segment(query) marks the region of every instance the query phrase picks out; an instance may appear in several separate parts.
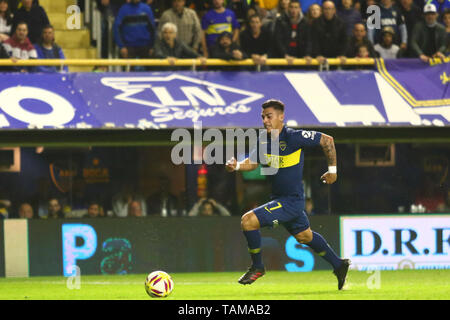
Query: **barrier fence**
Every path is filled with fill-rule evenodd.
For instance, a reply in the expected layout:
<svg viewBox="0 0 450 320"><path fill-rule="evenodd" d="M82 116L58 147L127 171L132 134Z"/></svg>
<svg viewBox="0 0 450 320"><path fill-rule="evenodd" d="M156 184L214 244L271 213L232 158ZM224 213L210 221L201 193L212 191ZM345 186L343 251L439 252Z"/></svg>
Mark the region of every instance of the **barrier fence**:
<svg viewBox="0 0 450 320"><path fill-rule="evenodd" d="M15 219L0 221L0 276L12 276L75 275L76 269L81 275L94 274L113 274L146 273L150 270L162 269L171 272L243 271L250 263L245 240L240 229L240 217L206 217L190 218L186 217L172 218L150 217L144 218L57 219L47 220L31 220ZM337 253L353 260L352 267L358 270L435 269L450 269L450 214L405 214L400 215L322 216L310 216L311 228L324 236ZM307 246L300 244L281 227L262 230L262 247L265 264L268 270L283 270L293 272L305 272L322 269L330 270L330 266Z"/></svg>

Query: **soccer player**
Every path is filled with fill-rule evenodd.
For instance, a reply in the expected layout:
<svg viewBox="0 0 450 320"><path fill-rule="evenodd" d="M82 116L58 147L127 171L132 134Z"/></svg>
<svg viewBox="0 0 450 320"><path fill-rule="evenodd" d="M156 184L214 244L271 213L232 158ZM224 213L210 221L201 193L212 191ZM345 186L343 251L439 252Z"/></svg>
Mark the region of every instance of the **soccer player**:
<svg viewBox="0 0 450 320"><path fill-rule="evenodd" d="M273 158L278 157L278 161L272 161L278 169L274 175L269 175L272 185L272 192L271 201L242 215L241 226L248 245L249 251L252 261L252 267L237 281L242 284L251 284L266 273L262 260L260 227L275 227L279 224L283 225L289 233L293 235L298 242L309 246L320 256L330 263L338 280L338 289L341 290L345 282L347 273L350 263L350 259L340 259L320 234L311 230L308 219L304 211L304 195L302 181L302 174L304 163L304 155L303 148L318 145L322 147L328 163L328 171L320 177L321 181L326 184L333 184L337 179L337 169L336 152L333 138L323 133L313 131L295 130L284 125L284 105L281 101L272 99L262 103L262 121L270 139L279 139L279 151L278 156L271 156L270 143L258 140L257 150L263 143L267 149L267 157ZM259 157L256 163L252 161L254 157L250 156L238 163L234 157L227 161L226 170L230 172L237 171L250 171L258 168Z"/></svg>

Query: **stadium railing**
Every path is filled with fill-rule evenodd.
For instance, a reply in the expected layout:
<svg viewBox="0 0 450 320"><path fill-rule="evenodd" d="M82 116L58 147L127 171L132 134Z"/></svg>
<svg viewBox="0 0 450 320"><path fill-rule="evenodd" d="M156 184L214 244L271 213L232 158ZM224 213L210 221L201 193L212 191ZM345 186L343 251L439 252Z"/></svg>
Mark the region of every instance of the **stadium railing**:
<svg viewBox="0 0 450 320"><path fill-rule="evenodd" d="M229 61L218 59L206 59L206 63L202 64L200 59L177 59L172 66L167 59L63 59L34 59L13 61L10 59L0 59L0 66L24 67L35 66L57 66L61 67L68 66L90 66L94 67L103 66L119 66L126 67L128 71L131 66L164 67L189 67L193 70L203 66L225 67L248 66L254 66L257 71L261 71L261 66L254 63L252 59L248 59L237 61ZM354 58L347 58L344 64L339 58L329 58L326 62L321 64L317 59L313 59L309 62L305 59L294 59L292 65L285 59L267 59L266 66L287 66L296 67L317 66L319 71L328 70L330 66L373 66L375 63L375 59L371 58L358 59Z"/></svg>

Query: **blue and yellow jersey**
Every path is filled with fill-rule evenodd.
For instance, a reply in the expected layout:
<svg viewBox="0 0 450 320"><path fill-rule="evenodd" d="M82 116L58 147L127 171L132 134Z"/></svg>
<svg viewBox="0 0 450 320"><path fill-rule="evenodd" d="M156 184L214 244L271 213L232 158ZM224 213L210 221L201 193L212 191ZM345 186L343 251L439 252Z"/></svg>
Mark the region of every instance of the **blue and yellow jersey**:
<svg viewBox="0 0 450 320"><path fill-rule="evenodd" d="M315 131L297 130L284 126L279 136L279 146L278 155L272 153L270 144L258 139L258 148L263 147L260 145L265 144L262 150L268 150L263 154L269 166L279 169L276 174L267 176L272 186L272 198L276 198L288 196L295 196L302 200L304 197L303 183L302 182L304 162L304 148L316 146L320 145L321 133ZM257 152L257 149L253 149L250 157L252 160L252 153ZM257 162L261 163L259 156L256 156Z"/></svg>
<svg viewBox="0 0 450 320"><path fill-rule="evenodd" d="M235 14L232 10L226 9L223 13L219 13L214 10L208 11L203 17L201 22L202 28L205 31L206 35L207 46L210 47L215 44L218 37L221 33L226 32L232 33L234 29L239 29L240 25Z"/></svg>

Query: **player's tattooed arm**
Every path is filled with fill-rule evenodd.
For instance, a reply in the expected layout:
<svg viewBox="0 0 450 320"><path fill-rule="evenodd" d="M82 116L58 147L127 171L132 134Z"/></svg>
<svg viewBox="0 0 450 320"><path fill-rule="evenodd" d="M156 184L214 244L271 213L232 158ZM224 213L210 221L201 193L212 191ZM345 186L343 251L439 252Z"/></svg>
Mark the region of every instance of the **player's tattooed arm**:
<svg viewBox="0 0 450 320"><path fill-rule="evenodd" d="M334 141L333 137L330 136L322 133L320 141L320 145L321 145L327 160L328 165L331 166L336 166L337 163L336 152Z"/></svg>
<svg viewBox="0 0 450 320"><path fill-rule="evenodd" d="M333 137L322 133L320 141L320 145L321 145L327 160L328 166L328 171L324 174L320 178L322 182L326 184L330 184L334 183L337 179L337 162L336 151Z"/></svg>

